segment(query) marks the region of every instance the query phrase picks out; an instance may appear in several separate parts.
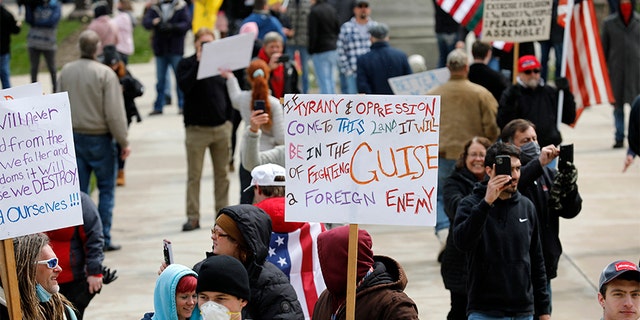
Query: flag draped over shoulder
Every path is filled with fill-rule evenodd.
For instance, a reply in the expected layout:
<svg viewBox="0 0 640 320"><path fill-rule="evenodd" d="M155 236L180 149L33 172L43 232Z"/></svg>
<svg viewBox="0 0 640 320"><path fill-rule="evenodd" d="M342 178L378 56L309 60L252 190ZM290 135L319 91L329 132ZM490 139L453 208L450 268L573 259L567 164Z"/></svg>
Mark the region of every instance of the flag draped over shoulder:
<svg viewBox="0 0 640 320"><path fill-rule="evenodd" d="M291 284L295 290L302 307L306 319L311 319L316 301L326 286L323 279L317 251L317 238L320 233L324 231L324 226L319 223L305 223L302 227L288 233L282 233L272 232L267 260L275 265L283 271L289 278Z"/></svg>
<svg viewBox="0 0 640 320"><path fill-rule="evenodd" d="M576 106L576 122L585 107L613 102L613 97L609 77L600 39L596 17L592 0L579 0L575 1L569 0L560 0L558 7L558 23L565 28L565 33L563 51L563 65L561 74L569 80L570 90L574 95Z"/></svg>

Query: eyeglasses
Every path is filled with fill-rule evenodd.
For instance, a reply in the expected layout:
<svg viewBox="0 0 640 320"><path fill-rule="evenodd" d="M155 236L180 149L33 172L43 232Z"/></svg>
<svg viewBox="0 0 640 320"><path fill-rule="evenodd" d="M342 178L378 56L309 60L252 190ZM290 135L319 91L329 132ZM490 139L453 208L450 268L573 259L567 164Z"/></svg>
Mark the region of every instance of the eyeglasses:
<svg viewBox="0 0 640 320"><path fill-rule="evenodd" d="M225 237L231 240L236 240L228 234L222 233L223 232L219 230L214 228L211 229L212 236L213 235L217 238L221 237Z"/></svg>
<svg viewBox="0 0 640 320"><path fill-rule="evenodd" d="M532 73L536 73L536 74L540 73L540 69L529 69L531 70L526 70L523 72L527 75L531 75Z"/></svg>
<svg viewBox="0 0 640 320"><path fill-rule="evenodd" d="M469 157L472 158L485 158L485 154L479 153L471 153L466 155Z"/></svg>
<svg viewBox="0 0 640 320"><path fill-rule="evenodd" d="M369 6L369 4L365 3L361 3L356 6L359 8L368 8Z"/></svg>
<svg viewBox="0 0 640 320"><path fill-rule="evenodd" d="M35 263L41 265L45 265L48 267L46 268L52 269L56 268L58 265L58 258L50 258L52 259L38 261Z"/></svg>

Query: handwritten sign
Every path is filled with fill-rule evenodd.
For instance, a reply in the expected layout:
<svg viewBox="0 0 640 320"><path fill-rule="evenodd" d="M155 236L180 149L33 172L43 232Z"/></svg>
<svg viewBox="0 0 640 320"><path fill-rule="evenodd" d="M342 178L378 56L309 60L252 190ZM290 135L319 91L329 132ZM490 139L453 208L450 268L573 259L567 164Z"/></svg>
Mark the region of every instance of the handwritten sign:
<svg viewBox="0 0 640 320"><path fill-rule="evenodd" d="M215 76L220 74L219 69L223 69L234 70L246 68L250 64L254 41L254 33L246 33L225 38L204 44L202 50L201 60L198 68L197 77L198 80Z"/></svg>
<svg viewBox="0 0 640 320"><path fill-rule="evenodd" d="M482 41L493 41L500 40L510 42L521 42L545 40L549 39L551 18L552 14L552 0L536 0L532 1L514 0L485 0L482 29Z"/></svg>
<svg viewBox="0 0 640 320"><path fill-rule="evenodd" d="M34 96L43 95L42 86L38 81L33 83L0 90L0 100L13 100L21 98Z"/></svg>
<svg viewBox="0 0 640 320"><path fill-rule="evenodd" d="M32 233L51 230L74 225L82 224L82 215L80 199L78 174L71 125L71 118L68 96L66 92L44 96L41 95L6 101L0 99L0 240Z"/></svg>
<svg viewBox="0 0 640 320"><path fill-rule="evenodd" d="M440 104L440 96L347 95L285 95L285 139L287 179L286 192L286 220L321 222L435 226Z"/></svg>
<svg viewBox="0 0 640 320"><path fill-rule="evenodd" d="M450 77L450 73L447 67L433 70L397 77L389 78L388 82L395 95L425 95L427 91L446 82Z"/></svg>

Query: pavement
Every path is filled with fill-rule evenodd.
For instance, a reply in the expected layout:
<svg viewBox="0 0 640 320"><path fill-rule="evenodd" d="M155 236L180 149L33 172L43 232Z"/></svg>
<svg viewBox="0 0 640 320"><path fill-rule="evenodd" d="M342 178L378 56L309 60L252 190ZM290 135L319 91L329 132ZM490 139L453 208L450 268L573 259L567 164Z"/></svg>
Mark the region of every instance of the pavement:
<svg viewBox="0 0 640 320"><path fill-rule="evenodd" d="M211 249L210 230L214 222L213 183L210 161L206 156L201 186L201 229L189 232L181 232L181 227L185 220L186 159L184 149L184 127L175 104L164 108L164 115L149 117L155 95L155 65L153 60L148 63L129 65L130 70L146 87L146 93L135 101L144 119L141 123L133 123L129 129L132 153L126 164L126 186L117 188L112 231L113 242L122 245L121 251L107 252L104 264L118 271L119 279L103 288L102 292L94 298L85 313L85 319L140 319L144 313L153 310L153 292L158 269L162 261L162 239L172 240L175 260L179 263L190 266L202 259L205 251ZM578 184L583 200L582 212L574 219L561 221L561 236L564 252L559 264L558 277L552 281L553 295L553 319L594 319L601 316L601 309L596 301L598 276L605 265L614 260L625 259L637 262L640 257L640 196L640 161L636 161L626 173L621 173L626 150L610 148L613 142L613 121L610 106L597 106L585 110L575 128L563 125L561 129L565 143L575 143L575 162L579 172ZM445 319L449 308L449 293L443 286L439 264L436 260L439 246L432 227L359 225L371 233L375 253L390 256L400 262L406 271L409 282L405 292L417 303L421 319ZM230 172L230 204L238 203L240 190L237 172ZM16 86L29 83L29 76L12 76L12 84ZM51 88L47 73L38 75L45 89Z"/></svg>

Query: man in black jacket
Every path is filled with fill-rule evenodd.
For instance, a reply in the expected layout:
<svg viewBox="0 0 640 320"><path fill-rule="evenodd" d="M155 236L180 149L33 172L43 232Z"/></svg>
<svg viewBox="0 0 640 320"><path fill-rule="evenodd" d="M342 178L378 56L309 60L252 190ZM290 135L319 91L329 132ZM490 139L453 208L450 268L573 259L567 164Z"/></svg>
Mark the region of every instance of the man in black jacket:
<svg viewBox="0 0 640 320"><path fill-rule="evenodd" d="M200 208L199 196L200 192L200 182L204 157L207 149L209 149L214 175L214 188L215 208L216 212L228 205L229 180L227 176L227 167L230 157L230 141L232 125L230 121L232 110L226 87L226 79L218 76L197 80L197 72L204 44L216 40L213 32L207 28L201 28L195 35L195 45L196 53L190 57L184 58L178 63L178 85L184 93L184 121L186 133L185 140L188 167L187 172L188 176L186 196L186 211L188 220L183 226L183 231L189 231L199 228Z"/></svg>
<svg viewBox="0 0 640 320"><path fill-rule="evenodd" d="M575 217L580 213L582 201L577 186L577 170L572 162L560 166L560 170L552 169L546 165L559 156L559 149L553 145L546 146L541 150L537 140L537 136L534 124L527 120L521 119L511 120L503 129L500 138L503 142L512 144L521 150L521 160L523 165L520 179L518 183L518 190L531 201L535 206L540 228L540 237L545 263L545 268L548 282L557 276L558 261L562 253L562 247L559 237L559 230L560 218L570 219ZM549 282L548 289L552 288Z"/></svg>
<svg viewBox="0 0 640 320"><path fill-rule="evenodd" d="M520 152L512 145L497 142L488 149L485 158L485 171L490 180L477 185L472 194L462 200L458 207L454 224L454 244L461 250L467 252L469 268L468 283L468 300L467 313L470 319L488 319L504 317L527 316L533 319L534 312L542 320L550 319L550 298L546 288L547 284L541 245L538 230L538 223L533 203L518 192L517 186L520 175ZM498 155L507 155L510 159L499 159L510 162L511 166L510 174L496 174L496 160Z"/></svg>
<svg viewBox="0 0 640 320"><path fill-rule="evenodd" d="M495 99L499 102L503 91L508 87L508 80L499 72L492 69L487 65L491 58L492 49L489 43L478 40L473 43L471 51L473 58L473 63L469 66L468 79L472 82L481 85L491 92Z"/></svg>
<svg viewBox="0 0 640 320"><path fill-rule="evenodd" d="M313 5L309 14L308 29L308 40L309 38L308 50L313 62L320 94L335 94L335 83L334 74L337 67L337 42L340 26L336 11L333 7L324 0L312 0Z"/></svg>

